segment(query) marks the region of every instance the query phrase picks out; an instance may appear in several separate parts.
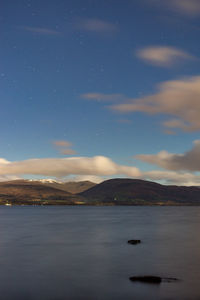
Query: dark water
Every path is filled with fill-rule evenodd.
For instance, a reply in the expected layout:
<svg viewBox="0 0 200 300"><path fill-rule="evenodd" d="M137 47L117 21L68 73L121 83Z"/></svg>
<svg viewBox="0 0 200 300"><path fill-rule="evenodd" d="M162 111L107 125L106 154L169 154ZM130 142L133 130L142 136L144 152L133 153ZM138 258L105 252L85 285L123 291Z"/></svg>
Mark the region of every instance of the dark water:
<svg viewBox="0 0 200 300"><path fill-rule="evenodd" d="M76 300L83 299L92 300L99 299L114 299L118 300L141 299L168 299L195 300L200 299L200 207L0 207L0 299L25 300L33 299L56 300L72 299ZM173 283L163 283L157 286L130 282L129 277L133 275L143 275L145 274L159 275L166 277L178 277L182 281ZM140 245L134 246L127 244L127 239L139 239L143 241Z"/></svg>

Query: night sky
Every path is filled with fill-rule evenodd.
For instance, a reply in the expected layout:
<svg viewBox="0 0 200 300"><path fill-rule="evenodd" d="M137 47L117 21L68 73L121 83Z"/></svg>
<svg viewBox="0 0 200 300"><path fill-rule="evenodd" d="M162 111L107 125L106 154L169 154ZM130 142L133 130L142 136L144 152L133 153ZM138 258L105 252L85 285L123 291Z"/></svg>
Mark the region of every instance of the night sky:
<svg viewBox="0 0 200 300"><path fill-rule="evenodd" d="M35 0L2 0L0 4L0 105L0 181L19 178L54 178L60 180L81 180L88 179L98 182L105 179L117 177L141 178L168 184L200 185L200 26L200 0L170 0L166 1L156 0Z"/></svg>

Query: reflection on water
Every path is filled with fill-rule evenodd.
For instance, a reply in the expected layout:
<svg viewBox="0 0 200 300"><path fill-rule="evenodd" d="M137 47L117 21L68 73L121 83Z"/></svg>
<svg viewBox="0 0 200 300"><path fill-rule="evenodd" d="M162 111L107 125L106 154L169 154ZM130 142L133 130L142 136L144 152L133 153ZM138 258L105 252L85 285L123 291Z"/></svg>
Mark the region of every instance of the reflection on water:
<svg viewBox="0 0 200 300"><path fill-rule="evenodd" d="M38 299L58 300L71 299L78 300L136 299L169 299L194 300L200 299L200 239L199 235L200 225L200 207L0 207L0 291L1 299L33 300ZM174 277L181 278L180 282L157 285L142 284L129 281L129 277L134 275L157 275L165 277ZM136 246L127 244L128 239L141 239L142 243Z"/></svg>

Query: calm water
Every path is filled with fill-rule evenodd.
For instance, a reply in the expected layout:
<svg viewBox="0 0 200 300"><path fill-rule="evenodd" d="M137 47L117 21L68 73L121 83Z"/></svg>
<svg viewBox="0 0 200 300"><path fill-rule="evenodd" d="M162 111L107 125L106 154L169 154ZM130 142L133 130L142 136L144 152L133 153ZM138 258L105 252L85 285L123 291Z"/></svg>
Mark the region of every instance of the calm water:
<svg viewBox="0 0 200 300"><path fill-rule="evenodd" d="M0 291L1 299L24 300L34 299L43 300L85 299L89 300L102 299L127 300L132 299L168 299L195 300L200 299L200 207L0 207ZM158 275L168 277L178 277L182 281L174 283L163 283L158 286L130 282L129 277L133 275L143 275L145 274ZM138 246L127 245L127 239L140 239L144 242Z"/></svg>

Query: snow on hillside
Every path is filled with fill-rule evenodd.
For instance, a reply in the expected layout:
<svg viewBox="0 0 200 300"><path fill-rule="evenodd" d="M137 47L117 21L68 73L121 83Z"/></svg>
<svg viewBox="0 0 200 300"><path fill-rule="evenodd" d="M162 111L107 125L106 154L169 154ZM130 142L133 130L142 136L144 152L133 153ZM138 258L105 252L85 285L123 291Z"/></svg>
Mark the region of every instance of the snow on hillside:
<svg viewBox="0 0 200 300"><path fill-rule="evenodd" d="M56 183L60 184L64 183L53 179L48 178L50 179L30 179L29 181L35 182L34 181L38 182L47 183Z"/></svg>

